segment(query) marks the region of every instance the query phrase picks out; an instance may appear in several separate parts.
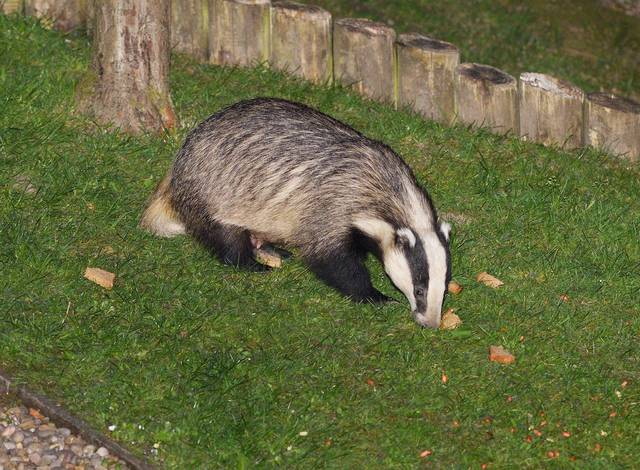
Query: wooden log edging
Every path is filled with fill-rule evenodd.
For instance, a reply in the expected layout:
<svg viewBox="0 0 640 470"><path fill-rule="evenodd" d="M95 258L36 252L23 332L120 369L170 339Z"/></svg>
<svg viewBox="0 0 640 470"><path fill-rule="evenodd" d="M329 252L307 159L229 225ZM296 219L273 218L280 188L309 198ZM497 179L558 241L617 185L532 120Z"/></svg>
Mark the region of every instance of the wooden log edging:
<svg viewBox="0 0 640 470"><path fill-rule="evenodd" d="M451 124L455 116L455 107L454 92L456 67L459 65L460 55L458 48L452 44L415 33L400 35L396 43L397 53L398 106L410 106L425 117L446 124Z"/></svg>
<svg viewBox="0 0 640 470"><path fill-rule="evenodd" d="M23 0L0 0L0 12L6 14L19 13L19 14L23 13Z"/></svg>
<svg viewBox="0 0 640 470"><path fill-rule="evenodd" d="M24 11L27 16L33 16L39 18L45 25L64 31L71 31L80 28L86 27L87 13L85 0L24 0Z"/></svg>
<svg viewBox="0 0 640 470"><path fill-rule="evenodd" d="M319 7L286 1L273 2L271 7L270 28L270 65L279 70L287 72L315 83L331 83L333 76L333 69L331 47L332 18L329 12Z"/></svg>
<svg viewBox="0 0 640 470"><path fill-rule="evenodd" d="M588 94L585 106L585 130L586 144L623 157L631 162L637 162L640 157L640 103L614 94L597 92Z"/></svg>
<svg viewBox="0 0 640 470"><path fill-rule="evenodd" d="M583 110L584 92L576 86L548 75L536 73L524 73L520 75L519 88L520 135L523 139L537 142L547 145L557 145L569 149L573 149L583 146Z"/></svg>
<svg viewBox="0 0 640 470"><path fill-rule="evenodd" d="M110 453L118 458L135 470L153 470L157 468L146 460L138 457L121 445L95 430L87 423L69 412L56 402L42 395L33 392L23 385L18 385L7 373L0 369L0 394L14 394L25 406L39 410L59 427L66 427L89 443L97 447L105 447Z"/></svg>
<svg viewBox="0 0 640 470"><path fill-rule="evenodd" d="M201 62L205 62L208 58L209 26L209 0L171 0L171 47L176 51L187 54L192 56Z"/></svg>
<svg viewBox="0 0 640 470"><path fill-rule="evenodd" d="M502 134L512 132L517 135L519 126L519 118L517 110L517 81L510 75L496 68L487 65L471 63L462 63L456 69L456 76L455 97L457 112L457 118L461 123L482 127L486 127L494 132Z"/></svg>
<svg viewBox="0 0 640 470"><path fill-rule="evenodd" d="M347 85L367 97L389 103L395 103L395 31L387 25L365 19L340 19L334 22L333 44L334 66L334 74L335 80Z"/></svg>
<svg viewBox="0 0 640 470"><path fill-rule="evenodd" d="M225 65L251 66L267 61L269 57L270 0L209 0L209 60L212 64Z"/></svg>
<svg viewBox="0 0 640 470"><path fill-rule="evenodd" d="M527 140L571 149L589 145L636 161L640 159L637 103L627 98L605 93L593 93L587 97L578 87L544 74L522 73L519 81L494 67L476 64L456 65L452 87L449 81L450 69L460 58L454 45L414 33L400 35L396 41L396 31L382 23L359 19L340 19L331 24L331 14L318 7L282 1L272 3L268 0L172 0L175 5L187 8L191 13L173 14L175 48L201 59L207 54L209 62L219 65L250 66L269 61L271 66L317 83L342 82L368 98L411 108L425 117L448 124L454 121L482 126L499 133L512 132ZM0 0L0 13L22 12L43 18L43 24L66 30L85 26L91 35L94 0ZM202 36L207 29L207 48ZM581 98L584 106L578 110Z"/></svg>

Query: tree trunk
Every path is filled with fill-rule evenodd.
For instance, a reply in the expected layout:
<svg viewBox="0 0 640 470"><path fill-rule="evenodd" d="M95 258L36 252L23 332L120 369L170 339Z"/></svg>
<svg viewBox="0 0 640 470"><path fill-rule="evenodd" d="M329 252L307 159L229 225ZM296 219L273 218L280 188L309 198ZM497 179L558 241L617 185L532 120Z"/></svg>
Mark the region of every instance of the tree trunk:
<svg viewBox="0 0 640 470"><path fill-rule="evenodd" d="M155 132L176 127L176 117L170 96L168 82L170 45L170 0L97 0L95 7L95 28L93 66L92 71L79 90L80 109L102 124L112 124L126 132L139 133L147 131Z"/></svg>

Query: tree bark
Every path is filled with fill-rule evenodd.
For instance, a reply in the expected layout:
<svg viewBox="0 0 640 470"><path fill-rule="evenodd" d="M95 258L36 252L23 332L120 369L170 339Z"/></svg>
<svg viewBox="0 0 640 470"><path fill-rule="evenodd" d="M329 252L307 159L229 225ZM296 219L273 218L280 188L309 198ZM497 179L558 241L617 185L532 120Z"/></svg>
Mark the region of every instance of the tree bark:
<svg viewBox="0 0 640 470"><path fill-rule="evenodd" d="M80 109L102 124L111 124L130 133L156 132L176 127L177 121L170 96L168 81L170 46L170 0L97 0L95 7L95 31L93 64L92 71L82 84L79 91Z"/></svg>

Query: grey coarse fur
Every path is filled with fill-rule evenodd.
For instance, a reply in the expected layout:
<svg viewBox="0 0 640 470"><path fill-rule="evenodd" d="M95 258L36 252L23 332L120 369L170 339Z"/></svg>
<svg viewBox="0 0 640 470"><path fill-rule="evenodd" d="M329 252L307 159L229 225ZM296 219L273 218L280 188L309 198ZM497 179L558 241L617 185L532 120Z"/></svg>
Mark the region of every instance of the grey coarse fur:
<svg viewBox="0 0 640 470"><path fill-rule="evenodd" d="M387 145L364 136L350 127L322 113L300 104L278 99L260 98L237 103L209 117L192 131L179 151L168 177L152 198L168 200L188 233L207 246L226 263L241 265L252 264L246 257L251 237L279 246L297 248L301 257L311 269L329 284L357 300L379 300L380 293L371 288L367 272L357 259L365 251L359 243L353 221L363 219L377 219L385 221L395 229L414 226L418 212L435 231L437 214L427 193L419 187L413 173L406 163ZM344 287L336 276L344 280L353 277L360 286Z"/></svg>
<svg viewBox="0 0 640 470"><path fill-rule="evenodd" d="M176 158L172 171L171 187L174 205L186 226L205 224L209 218L237 223L253 232L263 234L266 240L299 248L303 256L326 253L351 232L350 221L363 214L389 221L394 227L411 226L411 214L407 213L407 189L416 187L414 175L406 163L386 145L367 138L351 128L328 116L303 105L275 99L257 99L238 103L210 117L191 132ZM423 201L435 226L435 210L426 196Z"/></svg>

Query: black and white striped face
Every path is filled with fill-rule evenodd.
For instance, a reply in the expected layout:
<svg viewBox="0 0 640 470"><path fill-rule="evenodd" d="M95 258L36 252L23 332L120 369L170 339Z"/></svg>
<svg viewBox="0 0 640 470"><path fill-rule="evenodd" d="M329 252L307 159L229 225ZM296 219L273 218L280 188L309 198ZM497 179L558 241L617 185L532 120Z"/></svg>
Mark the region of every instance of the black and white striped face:
<svg viewBox="0 0 640 470"><path fill-rule="evenodd" d="M384 252L384 261L385 271L398 289L402 291L409 301L416 322L422 326L434 328L438 328L441 320L442 307L450 276L450 263L449 242L450 226L446 223L441 223L436 231L430 231L423 233L417 233L409 228L401 228L395 231L394 243Z"/></svg>

